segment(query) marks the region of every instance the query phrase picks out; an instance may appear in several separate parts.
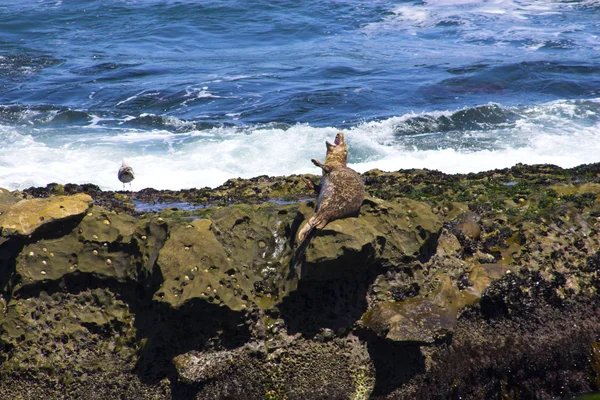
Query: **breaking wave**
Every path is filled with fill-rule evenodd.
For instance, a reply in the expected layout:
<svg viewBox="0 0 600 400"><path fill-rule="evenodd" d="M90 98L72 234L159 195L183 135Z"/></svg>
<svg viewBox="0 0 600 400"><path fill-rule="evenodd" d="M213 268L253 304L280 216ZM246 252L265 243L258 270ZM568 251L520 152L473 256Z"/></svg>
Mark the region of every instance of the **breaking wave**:
<svg viewBox="0 0 600 400"><path fill-rule="evenodd" d="M250 126L203 125L202 121L188 121L172 117L143 114L137 116L101 118L83 111L48 106L32 107L0 106L0 138L5 145L0 161L0 186L14 189L45 185L50 182L65 183L95 183L106 189L121 189L116 175L121 159L126 157L136 171L134 188L178 189L219 185L229 178L241 177L248 178L260 175L282 175L319 172L310 162L311 158L323 159L325 152L324 142L333 138L339 127L315 127L308 124L265 124ZM599 161L600 145L597 138L600 133L600 99L586 100L561 100L527 107L505 106L493 103L455 110L423 113L410 113L396 117L363 122L343 129L350 147L349 164L360 172L375 168L389 171L407 168L428 168L450 173L464 173L509 167L517 163L551 163L564 167Z"/></svg>

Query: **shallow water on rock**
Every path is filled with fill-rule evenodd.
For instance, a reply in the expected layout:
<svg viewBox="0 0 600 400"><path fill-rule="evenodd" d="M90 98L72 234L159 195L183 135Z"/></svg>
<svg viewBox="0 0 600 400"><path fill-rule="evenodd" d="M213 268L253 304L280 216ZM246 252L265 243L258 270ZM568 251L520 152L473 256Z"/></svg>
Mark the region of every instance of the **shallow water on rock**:
<svg viewBox="0 0 600 400"><path fill-rule="evenodd" d="M184 211L192 211L209 207L211 205L196 205L185 202L163 202L149 203L137 200L132 200L133 203L137 212L159 212L168 209L176 209ZM263 203L274 203L280 205L287 205L301 203L311 201L310 197L305 199L288 200L280 199L269 199Z"/></svg>
<svg viewBox="0 0 600 400"><path fill-rule="evenodd" d="M273 203L281 205L287 205L300 203L307 202L311 200L313 200L309 198L304 199L287 200L281 199L270 199L265 202L268 202Z"/></svg>
<svg viewBox="0 0 600 400"><path fill-rule="evenodd" d="M178 209L184 211L193 211L199 209L207 207L203 205L194 205L189 203L183 202L169 202L149 203L133 200L135 206L135 210L139 212L159 212L166 209Z"/></svg>

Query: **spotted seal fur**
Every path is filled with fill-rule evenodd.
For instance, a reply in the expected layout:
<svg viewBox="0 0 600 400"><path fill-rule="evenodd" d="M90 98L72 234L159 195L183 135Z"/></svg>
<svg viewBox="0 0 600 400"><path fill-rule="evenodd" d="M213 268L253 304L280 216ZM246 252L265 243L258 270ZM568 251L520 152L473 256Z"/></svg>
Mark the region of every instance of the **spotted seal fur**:
<svg viewBox="0 0 600 400"><path fill-rule="evenodd" d="M341 132L336 135L334 145L326 141L327 154L324 164L315 159L310 160L324 171L319 186L320 188L315 211L303 228L299 230L297 237L302 242L314 228L321 229L329 222L333 220L357 214L360 208L365 195L364 184L359 174L347 166L348 149L343 136Z"/></svg>

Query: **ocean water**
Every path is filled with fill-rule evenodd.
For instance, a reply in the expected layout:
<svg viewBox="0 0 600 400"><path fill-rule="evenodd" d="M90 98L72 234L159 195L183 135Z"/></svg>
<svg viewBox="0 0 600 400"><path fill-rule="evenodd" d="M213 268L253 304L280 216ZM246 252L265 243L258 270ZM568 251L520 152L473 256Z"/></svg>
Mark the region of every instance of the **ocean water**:
<svg viewBox="0 0 600 400"><path fill-rule="evenodd" d="M324 159L325 142L343 130L350 148L349 163L360 172L375 168L389 171L404 168L428 168L450 173L462 173L509 167L517 163L550 163L565 167L600 161L600 1L438 0L410 1L217 0L213 1L135 0L121 1L1 0L0 9L0 187L15 189L57 183L94 183L107 190L122 189L116 173L124 157L136 171L133 188L178 189L220 185L228 178L320 172L310 163L311 158Z"/></svg>

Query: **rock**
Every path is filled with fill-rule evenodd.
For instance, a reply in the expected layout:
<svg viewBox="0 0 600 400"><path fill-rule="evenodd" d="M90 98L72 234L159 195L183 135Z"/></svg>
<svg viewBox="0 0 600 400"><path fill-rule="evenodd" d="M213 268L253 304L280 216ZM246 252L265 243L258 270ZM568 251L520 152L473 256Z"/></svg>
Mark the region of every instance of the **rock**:
<svg viewBox="0 0 600 400"><path fill-rule="evenodd" d="M223 376L231 369L235 362L236 355L236 351L200 352L194 351L177 356L173 360L180 382L187 383L200 383Z"/></svg>
<svg viewBox="0 0 600 400"><path fill-rule="evenodd" d="M493 281L501 278L510 269L505 265L493 263L481 264L474 267L469 275L469 281L472 285L464 290L465 294L470 295L474 297L472 304L474 304L480 299L483 292Z"/></svg>
<svg viewBox="0 0 600 400"><path fill-rule="evenodd" d="M0 216L4 214L9 208L20 200L20 199L8 190L3 188L0 188Z"/></svg>
<svg viewBox="0 0 600 400"><path fill-rule="evenodd" d="M124 214L111 214L100 208L96 208L87 213L78 227L79 239L85 242L108 243L125 243L130 242L134 233L138 227L138 220L130 215Z"/></svg>
<svg viewBox="0 0 600 400"><path fill-rule="evenodd" d="M450 221L458 219L463 220L468 220L473 218L469 218L474 214L468 209L468 204L456 202L452 202L446 207L448 210L445 217L445 221Z"/></svg>
<svg viewBox="0 0 600 400"><path fill-rule="evenodd" d="M556 191L558 195L562 196L567 195L572 195L585 193L600 194L600 184L596 183L584 183L579 185L569 184L558 184L549 187Z"/></svg>
<svg viewBox="0 0 600 400"><path fill-rule="evenodd" d="M460 254L462 247L456 236L449 232L447 229L443 228L439 237L437 245L436 255L441 257L444 256L455 256Z"/></svg>
<svg viewBox="0 0 600 400"><path fill-rule="evenodd" d="M478 240L481 235L481 229L479 225L474 221L468 220L457 225L456 229L460 231L462 234L471 239Z"/></svg>
<svg viewBox="0 0 600 400"><path fill-rule="evenodd" d="M155 295L156 300L167 303L176 308L194 298L218 304L224 303L234 310L240 310L248 306L247 300L252 284L243 276L236 278L234 290L230 290L222 284L226 282L232 285L231 277L226 272L233 269L231 261L222 245L218 242L211 228L213 224L209 219L198 219L186 225L178 225L171 228L169 232L169 237L160 251L157 262L164 280L162 285Z"/></svg>
<svg viewBox="0 0 600 400"><path fill-rule="evenodd" d="M149 188L139 195L155 203L165 199L198 201L206 207L191 210L168 208L158 213L137 213L129 198L88 185L56 185L9 194L0 190L1 233L0 246L0 398L81 398L91 394L99 398L169 399L174 397L271 399L366 398L556 398L597 389L596 333L600 331L600 254L598 240L600 229L600 168L600 164L566 170L553 166L524 166L466 175L450 175L428 170L372 171L364 174L368 196L358 216L333 221L301 247L294 240L298 227L312 212L311 203L292 201L309 194L301 177L235 179L214 190L158 191Z"/></svg>
<svg viewBox="0 0 600 400"><path fill-rule="evenodd" d="M13 205L4 213L0 217L0 227L2 227L2 236L8 236L17 235L24 236L31 235L41 227L55 222L59 222L80 217L84 215L93 202L91 197L86 194L78 194L71 196L57 196L48 198L23 200Z"/></svg>
<svg viewBox="0 0 600 400"><path fill-rule="evenodd" d="M230 350L215 352L191 352L178 356L174 360L179 381L189 384L201 384L196 398L301 399L338 398L367 399L372 391L375 383L375 371L366 346L356 337L351 335L344 339L334 338L325 342L321 342L287 336L279 336L268 342L254 343ZM267 351L255 351L256 346Z"/></svg>
<svg viewBox="0 0 600 400"><path fill-rule="evenodd" d="M278 205L270 203L248 207L240 207L236 206L218 209L211 217L215 227L216 237L223 247L226 248L235 268L227 273L230 277L231 284L235 286L234 280L245 279L253 286L248 295L257 306L262 309L268 309L274 307L291 290L296 288L297 280L289 280L292 257L294 253L291 240L292 229L295 219L295 210L298 205Z"/></svg>
<svg viewBox="0 0 600 400"><path fill-rule="evenodd" d="M401 302L381 302L374 305L362 318L362 322L365 327L390 340L401 342L411 342L425 344L431 344L446 337L456 325L455 313L439 306L429 300L412 298Z"/></svg>
<svg viewBox="0 0 600 400"><path fill-rule="evenodd" d="M385 239L385 246L383 250L382 257L386 259L388 264L393 264L422 256L429 256L432 249L426 246L434 241L443 225L438 217L434 214L428 204L404 198L398 198L393 203L380 200L366 200L361 210L361 219L371 224Z"/></svg>
<svg viewBox="0 0 600 400"><path fill-rule="evenodd" d="M176 308L193 299L199 299L215 304L224 305L235 311L247 309L255 305L263 309L270 308L280 300L297 282L283 279L289 275L291 251L286 233L292 220L290 213L274 209L270 206L258 206L247 210L235 206L218 210L209 219L200 219L184 224L176 224L170 228L168 240L160 251L157 264L165 281L155 295L156 299L168 303Z"/></svg>
<svg viewBox="0 0 600 400"><path fill-rule="evenodd" d="M358 218L346 218L328 223L325 228L319 230L311 240L306 251L306 258L301 270L301 279L311 279L324 280L339 279L364 270L373 264L382 253L385 237L365 220Z"/></svg>
<svg viewBox="0 0 600 400"><path fill-rule="evenodd" d="M4 346L16 346L19 350L11 353L10 359L3 362L1 369L4 377L27 374L34 375L46 371L59 379L62 384L70 385L80 381L82 376L104 373L117 375L122 373L124 369L133 367L132 362L136 352L136 332L133 326L134 318L127 305L113 293L106 289L89 289L76 294L66 293L55 293L51 295L41 291L38 296L20 299L12 299L1 325L0 340ZM21 347L24 341L27 345Z"/></svg>
<svg viewBox="0 0 600 400"><path fill-rule="evenodd" d="M85 245L78 241L76 234L71 234L61 238L42 240L30 244L23 247L23 251L17 256L15 273L18 280L13 290L17 291L25 287L34 286L43 282L54 281L59 279L66 275L71 274L79 268L79 264L85 268L89 263L79 262L79 257L84 254ZM89 248L87 252L92 253L93 249Z"/></svg>
<svg viewBox="0 0 600 400"><path fill-rule="evenodd" d="M320 231L316 232L307 247L305 262L302 268L302 279L315 279L322 280L335 279L365 270L374 265L393 265L407 259L414 259L422 255L429 255L430 251L426 244L432 243L441 228L441 222L426 204L400 198L395 203L374 199L369 199L364 202L359 218L346 218L330 222Z"/></svg>
<svg viewBox="0 0 600 400"><path fill-rule="evenodd" d="M118 282L137 282L140 267L134 257L139 253L131 254L132 241L135 231L141 229L133 218L127 214L110 215L100 209L95 209L86 215L75 229L68 234L57 238L41 239L35 242L26 244L16 258L15 278L16 282L13 288L13 292L45 282L56 281L68 275L84 273L102 279L112 279Z"/></svg>

